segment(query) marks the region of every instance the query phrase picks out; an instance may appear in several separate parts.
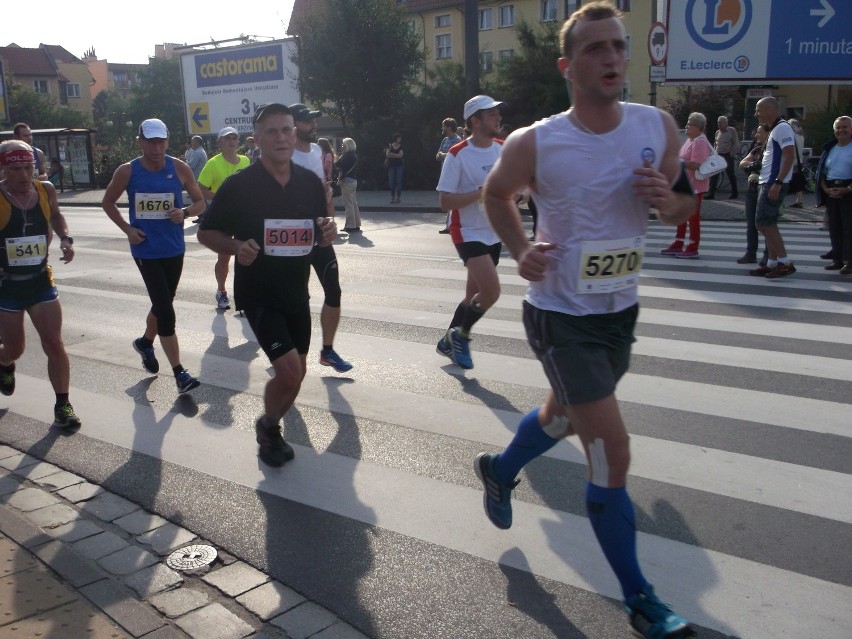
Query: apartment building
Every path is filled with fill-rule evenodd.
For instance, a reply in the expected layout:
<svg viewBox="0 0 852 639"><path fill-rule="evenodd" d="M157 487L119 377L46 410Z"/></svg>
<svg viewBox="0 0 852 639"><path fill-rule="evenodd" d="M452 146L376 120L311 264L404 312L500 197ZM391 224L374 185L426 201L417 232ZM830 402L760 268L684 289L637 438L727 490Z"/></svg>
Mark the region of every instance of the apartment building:
<svg viewBox="0 0 852 639"><path fill-rule="evenodd" d="M54 98L57 105L67 107L91 116L92 112L92 88L93 78L86 64L61 46L42 44L37 48L25 48L13 44L0 48L0 56L8 73L12 76L13 82L31 89L35 92Z"/></svg>

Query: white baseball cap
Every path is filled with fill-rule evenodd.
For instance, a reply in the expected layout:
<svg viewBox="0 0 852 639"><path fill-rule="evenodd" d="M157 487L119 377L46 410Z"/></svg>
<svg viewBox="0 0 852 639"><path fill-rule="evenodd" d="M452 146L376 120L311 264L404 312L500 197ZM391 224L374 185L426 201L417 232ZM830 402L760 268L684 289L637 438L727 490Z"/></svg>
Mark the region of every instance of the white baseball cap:
<svg viewBox="0 0 852 639"><path fill-rule="evenodd" d="M165 124L159 119L147 119L142 122L139 127L139 136L145 139L151 139L155 138L162 139L166 139L170 136L168 130Z"/></svg>
<svg viewBox="0 0 852 639"><path fill-rule="evenodd" d="M223 127L219 132L217 139L220 139L228 135L233 134L239 136L239 132L233 127Z"/></svg>
<svg viewBox="0 0 852 639"><path fill-rule="evenodd" d="M502 106L505 104L495 100L489 96L483 95L479 95L472 98L465 103L463 112L464 120L467 120L478 111Z"/></svg>

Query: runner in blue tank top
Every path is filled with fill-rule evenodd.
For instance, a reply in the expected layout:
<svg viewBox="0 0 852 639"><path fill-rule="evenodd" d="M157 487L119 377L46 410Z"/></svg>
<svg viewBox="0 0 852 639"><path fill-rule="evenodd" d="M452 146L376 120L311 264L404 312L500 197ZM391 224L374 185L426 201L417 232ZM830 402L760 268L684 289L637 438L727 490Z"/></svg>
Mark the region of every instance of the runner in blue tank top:
<svg viewBox="0 0 852 639"><path fill-rule="evenodd" d="M185 250L183 225L186 218L200 214L205 208L203 196L191 170L187 164L166 154L169 135L166 125L158 119L149 119L141 123L137 140L143 155L117 168L101 203L108 217L127 235L132 255L145 283L152 305L147 317L144 335L132 341L132 346L141 355L143 367L152 374L159 372L159 363L154 353L153 340L157 335L172 368L179 393L185 393L199 386L199 382L181 365L178 339L175 331L176 319L173 302L181 275ZM126 190L129 202L129 221L125 220L117 206L118 199ZM189 207L183 207L182 190L187 191L193 202Z"/></svg>

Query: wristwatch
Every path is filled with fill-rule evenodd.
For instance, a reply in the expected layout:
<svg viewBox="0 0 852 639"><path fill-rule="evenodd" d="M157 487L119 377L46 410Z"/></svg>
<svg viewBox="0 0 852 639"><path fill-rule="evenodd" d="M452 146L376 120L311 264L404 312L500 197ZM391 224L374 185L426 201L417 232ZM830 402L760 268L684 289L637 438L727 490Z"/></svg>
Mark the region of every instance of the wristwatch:
<svg viewBox="0 0 852 639"><path fill-rule="evenodd" d="M65 236L65 237L60 238L60 242L65 241L66 241L71 245L73 245L74 242L73 237L69 236Z"/></svg>
<svg viewBox="0 0 852 639"><path fill-rule="evenodd" d="M183 209L182 207L183 217L185 221L188 218L189 214L189 207L184 207Z"/></svg>
<svg viewBox="0 0 852 639"><path fill-rule="evenodd" d="M783 180L777 179L774 182L774 184L778 185L782 185L784 184Z"/></svg>

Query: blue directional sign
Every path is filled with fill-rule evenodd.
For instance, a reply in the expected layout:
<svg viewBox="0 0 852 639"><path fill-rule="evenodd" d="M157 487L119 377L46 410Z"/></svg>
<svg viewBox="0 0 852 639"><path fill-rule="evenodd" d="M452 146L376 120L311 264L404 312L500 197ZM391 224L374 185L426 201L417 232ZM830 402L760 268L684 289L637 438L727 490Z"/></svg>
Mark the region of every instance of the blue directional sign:
<svg viewBox="0 0 852 639"><path fill-rule="evenodd" d="M759 82L806 82L812 84L852 80L852 0L669 0L667 17L669 41L665 81L676 83L704 82L745 84Z"/></svg>

